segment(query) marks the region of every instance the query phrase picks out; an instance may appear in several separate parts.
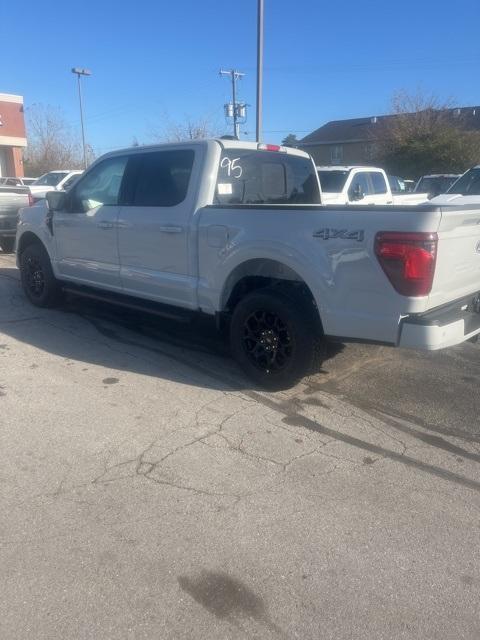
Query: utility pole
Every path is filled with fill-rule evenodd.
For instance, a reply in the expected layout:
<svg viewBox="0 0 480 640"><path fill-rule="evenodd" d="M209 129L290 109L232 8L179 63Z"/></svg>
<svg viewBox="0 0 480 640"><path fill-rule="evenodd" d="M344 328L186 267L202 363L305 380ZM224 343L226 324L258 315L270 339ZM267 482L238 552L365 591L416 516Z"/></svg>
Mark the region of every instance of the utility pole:
<svg viewBox="0 0 480 640"><path fill-rule="evenodd" d="M231 117L233 121L234 138L239 139L239 119L245 118L246 110L245 111L246 105L243 103L237 103L237 90L236 86L237 80L243 78L245 74L233 69L229 70L220 70L220 76L230 76L232 84L232 103L225 105L225 113L227 117Z"/></svg>
<svg viewBox="0 0 480 640"><path fill-rule="evenodd" d="M83 103L81 87L81 76L91 76L91 71L87 69L81 68L76 67L71 69L71 72L77 75L80 113L81 127L82 138L83 154L84 168L87 169L87 157L86 148L84 127L83 108Z"/></svg>
<svg viewBox="0 0 480 640"><path fill-rule="evenodd" d="M262 132L263 98L263 59L264 37L264 0L258 0L257 19L257 74L256 117L256 141L261 142Z"/></svg>

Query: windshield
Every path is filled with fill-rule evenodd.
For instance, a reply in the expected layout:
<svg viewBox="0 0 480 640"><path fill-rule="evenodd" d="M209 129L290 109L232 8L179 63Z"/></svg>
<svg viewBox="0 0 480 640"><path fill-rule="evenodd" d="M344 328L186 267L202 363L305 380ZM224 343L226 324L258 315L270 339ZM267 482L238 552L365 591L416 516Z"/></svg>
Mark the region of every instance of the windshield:
<svg viewBox="0 0 480 640"><path fill-rule="evenodd" d="M346 170L319 170L318 174L320 181L322 192L329 193L338 193L342 191L350 172Z"/></svg>
<svg viewBox="0 0 480 640"><path fill-rule="evenodd" d="M419 181L415 189L416 192L421 193L427 193L436 195L446 193L449 188L457 178L456 176L434 176L430 177L422 177Z"/></svg>
<svg viewBox="0 0 480 640"><path fill-rule="evenodd" d="M232 148L224 150L221 157L218 172L215 202L219 204L320 204L320 194L314 166L310 158L283 153Z"/></svg>
<svg viewBox="0 0 480 640"><path fill-rule="evenodd" d="M46 174L45 174L34 181L33 185L44 186L57 186L60 181L67 175L67 172L51 172Z"/></svg>
<svg viewBox="0 0 480 640"><path fill-rule="evenodd" d="M465 195L480 195L480 167L472 168L456 181L448 191L450 193Z"/></svg>

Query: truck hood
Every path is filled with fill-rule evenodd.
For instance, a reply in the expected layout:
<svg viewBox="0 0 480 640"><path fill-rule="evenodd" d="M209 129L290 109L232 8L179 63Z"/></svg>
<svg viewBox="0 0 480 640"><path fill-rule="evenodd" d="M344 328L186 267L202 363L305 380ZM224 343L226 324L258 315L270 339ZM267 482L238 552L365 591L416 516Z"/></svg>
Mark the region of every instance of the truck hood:
<svg viewBox="0 0 480 640"><path fill-rule="evenodd" d="M431 199L429 203L441 206L448 205L465 205L467 206L472 205L476 205L480 204L480 195L465 196L460 194L442 194Z"/></svg>

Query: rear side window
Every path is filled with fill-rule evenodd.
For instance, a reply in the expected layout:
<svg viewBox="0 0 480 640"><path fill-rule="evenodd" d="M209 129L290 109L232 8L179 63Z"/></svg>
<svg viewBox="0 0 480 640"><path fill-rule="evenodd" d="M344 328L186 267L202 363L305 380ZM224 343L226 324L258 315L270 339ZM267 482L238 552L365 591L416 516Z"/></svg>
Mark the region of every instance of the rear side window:
<svg viewBox="0 0 480 640"><path fill-rule="evenodd" d="M128 205L150 207L170 207L180 204L186 197L194 160L194 151L190 149L171 150L136 154L130 157L127 173L127 178L125 188L124 203Z"/></svg>
<svg viewBox="0 0 480 640"><path fill-rule="evenodd" d="M308 158L275 152L240 149L225 149L222 154L218 171L215 203L224 205L235 204L320 204L320 196L317 177L312 161Z"/></svg>
<svg viewBox="0 0 480 640"><path fill-rule="evenodd" d="M383 194L387 193L387 187L385 179L383 175L379 172L371 172L370 175L371 180L374 194Z"/></svg>

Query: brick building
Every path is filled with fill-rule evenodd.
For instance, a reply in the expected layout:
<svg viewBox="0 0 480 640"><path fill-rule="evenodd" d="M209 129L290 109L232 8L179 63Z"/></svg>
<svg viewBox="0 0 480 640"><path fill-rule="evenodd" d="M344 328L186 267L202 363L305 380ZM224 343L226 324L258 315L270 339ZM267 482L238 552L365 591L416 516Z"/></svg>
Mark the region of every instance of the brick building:
<svg viewBox="0 0 480 640"><path fill-rule="evenodd" d="M22 96L0 93L0 176L22 177L24 175L23 166L23 150L27 145L24 115L23 100Z"/></svg>

